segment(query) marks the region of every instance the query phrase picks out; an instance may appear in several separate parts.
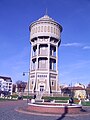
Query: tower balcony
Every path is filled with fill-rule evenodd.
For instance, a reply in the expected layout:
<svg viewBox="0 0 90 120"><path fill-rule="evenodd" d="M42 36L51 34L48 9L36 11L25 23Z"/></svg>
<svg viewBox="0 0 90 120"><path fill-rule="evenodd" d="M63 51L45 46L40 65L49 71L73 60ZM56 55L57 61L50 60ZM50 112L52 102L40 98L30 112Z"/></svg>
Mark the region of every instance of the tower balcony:
<svg viewBox="0 0 90 120"><path fill-rule="evenodd" d="M31 57L33 58L31 59L36 59L36 55L35 55Z"/></svg>
<svg viewBox="0 0 90 120"><path fill-rule="evenodd" d="M45 68L39 68L36 70L41 71L47 71L49 69Z"/></svg>
<svg viewBox="0 0 90 120"><path fill-rule="evenodd" d="M56 56L54 56L50 55L51 60L52 59L55 59L56 61Z"/></svg>
<svg viewBox="0 0 90 120"><path fill-rule="evenodd" d="M56 70L54 70L50 69L51 74L52 73L56 73Z"/></svg>
<svg viewBox="0 0 90 120"><path fill-rule="evenodd" d="M37 56L42 57L47 57L48 55L48 53L43 53L45 54L40 54Z"/></svg>

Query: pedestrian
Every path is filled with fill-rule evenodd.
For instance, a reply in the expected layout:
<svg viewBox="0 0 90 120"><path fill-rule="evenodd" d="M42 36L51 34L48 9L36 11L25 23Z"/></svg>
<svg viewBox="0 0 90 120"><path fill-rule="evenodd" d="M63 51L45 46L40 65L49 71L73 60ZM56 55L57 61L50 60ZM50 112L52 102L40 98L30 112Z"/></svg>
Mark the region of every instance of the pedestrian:
<svg viewBox="0 0 90 120"><path fill-rule="evenodd" d="M70 105L72 105L74 102L72 96L69 100Z"/></svg>

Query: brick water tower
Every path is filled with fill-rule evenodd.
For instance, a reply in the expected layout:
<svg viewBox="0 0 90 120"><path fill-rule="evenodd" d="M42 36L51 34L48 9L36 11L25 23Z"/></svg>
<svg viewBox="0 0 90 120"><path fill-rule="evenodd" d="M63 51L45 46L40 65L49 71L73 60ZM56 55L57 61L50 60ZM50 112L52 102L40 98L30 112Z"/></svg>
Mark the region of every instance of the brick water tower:
<svg viewBox="0 0 90 120"><path fill-rule="evenodd" d="M31 52L30 63L30 75L29 88L29 92L32 93L41 93L46 94L57 93L59 92L60 94L60 90L58 82L58 48L60 44L61 40L60 35L61 37L62 27L62 26L47 15L45 15L39 19L31 24L29 27L30 33Z"/></svg>

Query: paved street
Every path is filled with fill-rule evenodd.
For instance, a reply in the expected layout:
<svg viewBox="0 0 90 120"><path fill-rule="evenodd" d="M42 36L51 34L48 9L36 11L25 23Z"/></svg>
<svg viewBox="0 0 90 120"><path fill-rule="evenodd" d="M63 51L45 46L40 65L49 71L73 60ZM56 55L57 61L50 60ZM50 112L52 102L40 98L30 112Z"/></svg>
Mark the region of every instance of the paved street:
<svg viewBox="0 0 90 120"><path fill-rule="evenodd" d="M3 102L0 102L0 120L90 120L90 114L88 115L84 115L84 112L82 115L74 116L60 115L62 116L47 116L33 115L22 113L16 111L14 110L18 108L17 107L23 106L26 105L26 101L10 101L6 102L7 101ZM86 108L83 109L85 109L89 111L90 111L90 107Z"/></svg>

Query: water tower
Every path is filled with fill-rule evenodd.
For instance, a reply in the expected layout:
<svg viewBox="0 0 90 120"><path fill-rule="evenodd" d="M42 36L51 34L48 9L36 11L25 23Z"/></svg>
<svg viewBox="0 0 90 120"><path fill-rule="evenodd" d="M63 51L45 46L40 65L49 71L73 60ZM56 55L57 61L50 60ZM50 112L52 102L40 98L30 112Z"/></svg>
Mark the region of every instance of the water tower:
<svg viewBox="0 0 90 120"><path fill-rule="evenodd" d="M62 30L62 26L47 15L45 15L39 19L31 24L29 27L30 33L31 52L30 63L30 75L29 88L29 92L32 93L41 93L45 94L56 93L60 92L60 89L58 83L58 49L59 46L61 41L61 38L60 38Z"/></svg>

